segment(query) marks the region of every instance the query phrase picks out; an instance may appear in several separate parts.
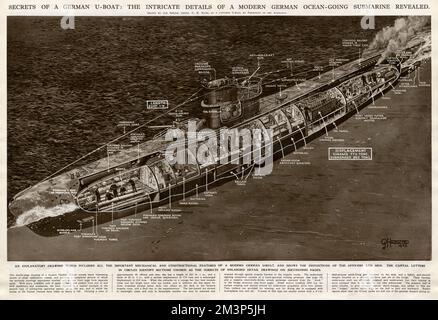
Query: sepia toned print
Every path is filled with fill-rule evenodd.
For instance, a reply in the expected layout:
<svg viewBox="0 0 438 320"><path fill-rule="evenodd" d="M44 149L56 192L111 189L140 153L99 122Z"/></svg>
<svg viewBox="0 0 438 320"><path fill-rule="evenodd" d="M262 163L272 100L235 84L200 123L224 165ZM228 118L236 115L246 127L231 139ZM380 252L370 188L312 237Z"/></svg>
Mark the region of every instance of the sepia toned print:
<svg viewBox="0 0 438 320"><path fill-rule="evenodd" d="M366 29L360 17L75 17L74 29L64 28L66 22L56 17L8 17L8 260L135 260L139 261L176 260L429 260L431 256L431 42L430 17L376 17L375 29Z"/></svg>

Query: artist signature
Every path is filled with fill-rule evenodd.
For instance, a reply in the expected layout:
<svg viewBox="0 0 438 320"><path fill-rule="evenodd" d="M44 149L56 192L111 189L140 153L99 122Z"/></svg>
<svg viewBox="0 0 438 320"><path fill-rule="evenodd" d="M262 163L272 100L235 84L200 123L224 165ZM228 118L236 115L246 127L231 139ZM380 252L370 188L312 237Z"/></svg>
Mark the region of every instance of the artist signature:
<svg viewBox="0 0 438 320"><path fill-rule="evenodd" d="M397 247L403 248L407 247L409 243L409 240L396 240L389 238L383 238L381 241L383 251L384 249L390 248L394 246L399 246Z"/></svg>

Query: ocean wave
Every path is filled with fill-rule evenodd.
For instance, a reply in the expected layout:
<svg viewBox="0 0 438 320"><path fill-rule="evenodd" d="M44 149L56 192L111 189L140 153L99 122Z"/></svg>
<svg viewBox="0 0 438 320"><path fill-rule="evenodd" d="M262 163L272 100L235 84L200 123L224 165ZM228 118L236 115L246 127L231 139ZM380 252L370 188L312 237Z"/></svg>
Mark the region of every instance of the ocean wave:
<svg viewBox="0 0 438 320"><path fill-rule="evenodd" d="M16 218L15 224L11 227L20 227L25 226L45 218L52 217L60 216L66 213L71 212L80 208L76 204L72 203L67 203L69 204L64 204L58 205L54 207L48 208L37 206L25 212Z"/></svg>

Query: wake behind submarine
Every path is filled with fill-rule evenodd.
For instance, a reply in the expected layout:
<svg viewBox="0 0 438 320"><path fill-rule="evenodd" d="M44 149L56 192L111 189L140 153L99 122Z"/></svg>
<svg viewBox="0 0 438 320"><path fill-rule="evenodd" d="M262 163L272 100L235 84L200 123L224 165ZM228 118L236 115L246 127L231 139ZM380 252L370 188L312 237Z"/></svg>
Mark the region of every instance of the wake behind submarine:
<svg viewBox="0 0 438 320"><path fill-rule="evenodd" d="M203 141L188 142L184 144L185 156L189 159L188 163L171 163L164 154L172 141L165 138L166 130L151 139L120 150L98 160L69 169L73 166L59 170L55 174L15 195L9 205L10 212L16 217L17 225L28 225L33 231L45 236L59 235L54 219L76 229L79 223L84 227L168 204L234 179L238 176L250 174L262 165L254 159L247 161L247 154L254 151L239 146L237 152L226 144L219 146L216 154L207 155L209 161L200 163L194 151ZM346 120L386 91L392 89L402 75L411 72L421 64L421 59L416 59L414 54L424 43L419 40L411 40L407 45L402 56L382 59L383 50L370 50L358 58L299 83L292 83L278 92L270 93L264 77L255 72L250 76L238 79L225 78L202 82L202 100L200 104L204 115L203 119L189 118L172 124L172 128L177 128L187 133L190 121L195 122L197 130L210 129L218 134L222 128L258 130L263 133L269 131L270 139L262 138L258 145L260 149L269 147L275 160L286 156L338 124ZM118 143L117 138L99 149ZM139 132L143 125L127 133ZM230 160L234 154L234 162Z"/></svg>

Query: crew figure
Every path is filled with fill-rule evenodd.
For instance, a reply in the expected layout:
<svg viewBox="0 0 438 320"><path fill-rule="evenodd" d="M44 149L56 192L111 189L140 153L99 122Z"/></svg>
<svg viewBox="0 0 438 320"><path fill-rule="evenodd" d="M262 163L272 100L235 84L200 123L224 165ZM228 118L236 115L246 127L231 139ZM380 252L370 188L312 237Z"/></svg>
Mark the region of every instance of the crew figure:
<svg viewBox="0 0 438 320"><path fill-rule="evenodd" d="M100 202L101 200L101 198L100 193L98 188L95 189L95 194L96 202Z"/></svg>
<svg viewBox="0 0 438 320"><path fill-rule="evenodd" d="M137 192L136 185L135 187L135 183L131 178L128 182L131 186L134 193Z"/></svg>
<svg viewBox="0 0 438 320"><path fill-rule="evenodd" d="M122 187L121 185L120 191L119 189L120 192L121 197L122 196L126 193L126 189L124 185Z"/></svg>
<svg viewBox="0 0 438 320"><path fill-rule="evenodd" d="M114 196L114 197L118 197L118 192L117 190L118 188L116 184L112 184L110 188L110 192L111 190L112 192Z"/></svg>
<svg viewBox="0 0 438 320"><path fill-rule="evenodd" d="M106 192L106 198L108 201L112 200L114 196L113 195L108 189Z"/></svg>

